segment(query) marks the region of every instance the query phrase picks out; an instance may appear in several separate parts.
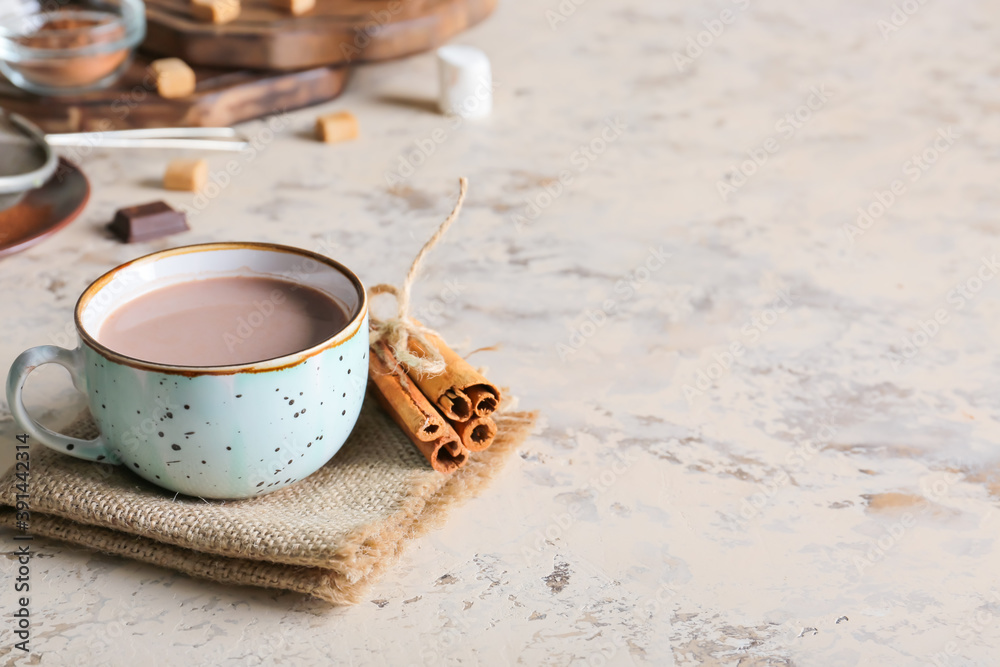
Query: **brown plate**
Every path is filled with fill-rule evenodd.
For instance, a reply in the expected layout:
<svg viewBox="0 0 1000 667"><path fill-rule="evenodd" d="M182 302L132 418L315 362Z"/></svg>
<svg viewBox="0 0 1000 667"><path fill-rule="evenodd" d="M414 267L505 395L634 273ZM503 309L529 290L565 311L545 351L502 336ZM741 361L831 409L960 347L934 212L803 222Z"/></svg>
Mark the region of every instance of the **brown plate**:
<svg viewBox="0 0 1000 667"><path fill-rule="evenodd" d="M76 165L61 158L57 171L42 187L30 191L14 206L0 212L0 258L23 250L41 241L67 225L81 213L89 199L90 189L87 179Z"/></svg>

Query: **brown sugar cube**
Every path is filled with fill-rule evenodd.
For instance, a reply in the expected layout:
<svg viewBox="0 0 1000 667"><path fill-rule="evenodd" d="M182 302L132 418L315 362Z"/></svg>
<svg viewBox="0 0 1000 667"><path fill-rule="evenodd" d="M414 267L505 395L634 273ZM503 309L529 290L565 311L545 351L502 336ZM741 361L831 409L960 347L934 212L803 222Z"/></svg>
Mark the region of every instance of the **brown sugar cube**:
<svg viewBox="0 0 1000 667"><path fill-rule="evenodd" d="M205 22L210 22L214 24L223 24L228 23L236 19L240 14L241 9L240 0L192 0L191 7L193 15L197 20Z"/></svg>
<svg viewBox="0 0 1000 667"><path fill-rule="evenodd" d="M196 192L200 190L208 180L208 168L206 160L188 160L183 159L170 161L164 176L163 183L165 189Z"/></svg>
<svg viewBox="0 0 1000 667"><path fill-rule="evenodd" d="M316 123L316 130L318 138L325 143L336 143L356 139L359 135L359 129L357 120L351 112L341 111L318 117Z"/></svg>
<svg viewBox="0 0 1000 667"><path fill-rule="evenodd" d="M167 58L153 61L149 66L154 76L158 94L165 98L179 98L191 95L195 91L196 81L194 71L183 61L178 58Z"/></svg>
<svg viewBox="0 0 1000 667"><path fill-rule="evenodd" d="M304 14L312 10L316 4L316 0L271 0L271 5L276 8L286 11L296 16Z"/></svg>

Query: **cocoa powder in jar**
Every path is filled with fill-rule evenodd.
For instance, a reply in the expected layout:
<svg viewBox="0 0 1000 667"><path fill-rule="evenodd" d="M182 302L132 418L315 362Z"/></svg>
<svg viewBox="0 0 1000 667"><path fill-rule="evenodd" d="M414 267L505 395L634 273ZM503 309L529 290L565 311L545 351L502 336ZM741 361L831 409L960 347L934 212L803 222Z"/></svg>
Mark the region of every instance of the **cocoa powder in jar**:
<svg viewBox="0 0 1000 667"><path fill-rule="evenodd" d="M85 48L100 44L110 44L125 36L125 27L118 16L109 13L93 11L58 10L48 14L36 31L15 40L24 46L31 48L70 51L62 57L29 60L18 65L19 72L34 83L54 88L83 87L94 83L112 74L128 58L129 50L124 48L109 52L72 54L72 50Z"/></svg>

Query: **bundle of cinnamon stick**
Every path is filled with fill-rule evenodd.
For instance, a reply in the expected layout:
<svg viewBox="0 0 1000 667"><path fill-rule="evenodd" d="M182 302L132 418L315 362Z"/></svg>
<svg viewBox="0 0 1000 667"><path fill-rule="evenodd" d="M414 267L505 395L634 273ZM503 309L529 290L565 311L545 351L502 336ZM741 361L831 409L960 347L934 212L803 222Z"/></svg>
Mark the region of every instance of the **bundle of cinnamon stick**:
<svg viewBox="0 0 1000 667"><path fill-rule="evenodd" d="M457 219L467 193L468 181L464 177L459 179L459 197L452 212L425 243L414 259L400 288L383 283L369 288L368 295L389 294L397 299L397 312L395 318L381 319L372 314L369 376L372 392L382 406L409 437L435 470L448 475L466 464L470 452L485 450L493 443L498 428L491 416L500 406L501 394L498 388L449 347L440 337L409 316L411 288L424 258Z"/></svg>
<svg viewBox="0 0 1000 667"><path fill-rule="evenodd" d="M407 435L436 471L449 475L466 463L469 453L484 450L492 444L498 430L491 416L501 403L500 391L436 335L426 333L425 340L436 348L445 361L445 372L434 376L408 372L397 360L388 344L380 340L372 345L369 375L371 390L380 404ZM415 340L410 338L410 352L425 357L428 351Z"/></svg>

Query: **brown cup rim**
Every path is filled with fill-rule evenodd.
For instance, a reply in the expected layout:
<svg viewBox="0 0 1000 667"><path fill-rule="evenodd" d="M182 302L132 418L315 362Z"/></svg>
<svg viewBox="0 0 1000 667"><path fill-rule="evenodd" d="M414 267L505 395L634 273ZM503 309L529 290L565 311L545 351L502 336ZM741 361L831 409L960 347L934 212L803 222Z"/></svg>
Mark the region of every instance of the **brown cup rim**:
<svg viewBox="0 0 1000 667"><path fill-rule="evenodd" d="M355 336L363 324L368 311L368 296L363 284L356 274L340 262L310 250L278 244L262 242L215 242L178 247L154 252L137 258L113 268L92 282L79 297L74 310L74 321L77 332L83 342L96 352L111 361L141 370L190 377L209 375L230 375L240 373L256 373L276 371L296 366L322 352L339 346ZM360 300L357 312L343 328L327 339L309 349L273 358L239 365L201 366L180 366L146 361L118 353L97 340L86 331L82 323L82 314L96 292L113 280L121 271L167 257L193 253L229 249L255 249L286 253L311 258L332 267L347 277L357 290Z"/></svg>

